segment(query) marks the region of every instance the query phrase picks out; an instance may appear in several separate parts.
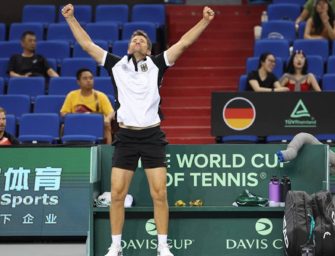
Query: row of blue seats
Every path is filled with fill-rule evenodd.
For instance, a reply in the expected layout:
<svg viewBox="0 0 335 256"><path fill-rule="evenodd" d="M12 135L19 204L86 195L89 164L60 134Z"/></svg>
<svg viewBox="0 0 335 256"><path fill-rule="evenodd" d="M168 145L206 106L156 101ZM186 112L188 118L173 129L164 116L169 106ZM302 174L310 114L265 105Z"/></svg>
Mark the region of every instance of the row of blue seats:
<svg viewBox="0 0 335 256"><path fill-rule="evenodd" d="M304 37L305 26L306 24L305 22L301 22L299 25L298 31L297 31L295 26L295 22L291 21L281 20L272 20L274 21L263 22L262 24L262 28L261 39L284 39L288 40L291 45L296 39L303 39Z"/></svg>
<svg viewBox="0 0 335 256"><path fill-rule="evenodd" d="M128 22L123 24L122 29L117 24L113 23L89 23L82 26L88 33L93 40L104 40L111 44L117 40L126 40L130 39L131 35L135 30L140 29L146 32L153 43L157 43L157 28L154 22ZM73 35L68 25L64 23L50 23L46 31L41 23L13 23L10 27L9 37L9 41L20 41L22 34L26 31L31 31L35 33L38 41L45 40L63 40L67 41L72 44L75 42ZM1 33L1 25L0 27L0 35Z"/></svg>
<svg viewBox="0 0 335 256"><path fill-rule="evenodd" d="M310 73L314 74L317 79L321 79L324 75L325 73L330 74L335 74L335 56L330 56L327 61L328 62L324 63L322 57L317 55L310 55L306 57L307 59L307 72ZM285 60L279 57L276 57L276 64L273 73L279 78L282 76L285 71L285 64L287 64L289 60L289 58ZM259 57L249 57L246 62L246 74L247 74L252 71L258 69L259 59Z"/></svg>
<svg viewBox="0 0 335 256"><path fill-rule="evenodd" d="M17 122L20 123L22 115L29 113L51 113L59 115L60 111L66 97L62 95L38 95L35 99L34 104L31 104L31 100L29 96L25 95L0 95L0 106L4 108L7 114L15 116Z"/></svg>
<svg viewBox="0 0 335 256"><path fill-rule="evenodd" d="M45 143L54 144L59 142L66 143L86 142L87 143L100 143L103 141L104 127L104 120L103 115L97 114L83 115L85 114L69 114L64 117L63 122L64 125L63 134L60 139L61 120L58 114L52 113L28 113L21 116L19 125L17 125L15 115L7 114L6 118L7 122L6 127L6 131L15 136L18 136L19 141L22 143Z"/></svg>
<svg viewBox="0 0 335 256"><path fill-rule="evenodd" d="M302 50L307 56L312 55L318 55L322 57L325 63L330 55L335 55L335 41L331 42L331 48L328 40L320 39L308 40L310 39L296 39L293 43L293 51ZM260 56L263 52L269 52L273 53L276 57L280 57L283 59L287 59L290 55L290 45L288 40L282 39L265 39L263 40L256 40L254 47L254 56L256 57Z"/></svg>
<svg viewBox="0 0 335 256"><path fill-rule="evenodd" d="M41 77L29 77L27 78L9 78L6 90L5 91L5 86L4 79L0 77L0 95L5 93L7 91L7 95L26 95L30 97L34 98L39 95L45 95L46 93L49 95L67 95L70 91L80 89L77 83L75 77L61 77L51 78L46 89L46 83L45 78ZM114 89L110 77L96 77L94 81L94 89L95 89L104 93L109 97L114 98Z"/></svg>
<svg viewBox="0 0 335 256"><path fill-rule="evenodd" d="M292 140L295 135L269 135L264 137L260 137L255 135L230 135L226 136L222 136L218 138L220 143L260 143L264 142L269 143L288 143ZM333 143L335 140L335 134L314 134L315 137L319 140L326 143Z"/></svg>
<svg viewBox="0 0 335 256"><path fill-rule="evenodd" d="M286 20L295 21L299 16L302 10L302 6L300 4L296 4L291 2L289 3L281 3L269 4L267 7L268 20Z"/></svg>
<svg viewBox="0 0 335 256"><path fill-rule="evenodd" d="M98 66L96 62L91 58L67 58L63 59L59 64L55 59L50 59L48 58L47 60L51 68L52 68L57 71L60 75L65 76L75 76L77 71L82 68L86 68L90 69L95 76L99 75L100 76L105 77L109 76L108 72L102 67ZM7 79L8 75L8 65L9 61L8 58L0 58L0 77Z"/></svg>
<svg viewBox="0 0 335 256"><path fill-rule="evenodd" d="M130 21L146 21L155 23L157 26L161 26L165 25L166 19L165 6L162 4L134 4L130 14L128 5L124 4L114 5L96 5L94 16L93 14L92 5L74 5L75 16L80 23L101 22L115 22L121 24ZM64 6L58 6L58 12L56 13L56 5L26 5L23 7L22 18L22 22L38 22L46 24L65 21L62 15L61 10Z"/></svg>
<svg viewBox="0 0 335 256"><path fill-rule="evenodd" d="M335 74L326 74L321 78L323 79L318 79L320 87L321 87L322 91L326 91L335 92ZM246 91L247 85L247 74L246 76L245 74L240 76L238 91L242 92L245 91ZM278 79L280 78L279 76Z"/></svg>
<svg viewBox="0 0 335 256"><path fill-rule="evenodd" d="M272 4L296 4L302 6L306 3L306 0L272 0Z"/></svg>

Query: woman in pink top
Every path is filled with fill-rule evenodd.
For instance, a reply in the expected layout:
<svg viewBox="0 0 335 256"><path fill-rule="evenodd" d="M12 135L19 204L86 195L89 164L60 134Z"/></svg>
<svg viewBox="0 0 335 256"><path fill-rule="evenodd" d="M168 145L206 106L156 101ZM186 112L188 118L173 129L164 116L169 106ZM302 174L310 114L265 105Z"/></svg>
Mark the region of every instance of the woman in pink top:
<svg viewBox="0 0 335 256"><path fill-rule="evenodd" d="M320 87L315 77L312 73L307 73L307 69L308 65L305 54L301 51L295 51L291 57L287 66L287 72L281 77L280 82L281 86L288 87L290 91L308 91L312 90L317 91L321 91Z"/></svg>

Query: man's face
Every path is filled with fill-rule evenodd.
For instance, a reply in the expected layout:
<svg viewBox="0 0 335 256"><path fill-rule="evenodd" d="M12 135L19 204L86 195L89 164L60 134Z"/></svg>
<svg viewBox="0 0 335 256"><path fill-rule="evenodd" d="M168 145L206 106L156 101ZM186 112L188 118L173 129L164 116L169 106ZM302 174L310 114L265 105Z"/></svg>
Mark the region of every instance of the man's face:
<svg viewBox="0 0 335 256"><path fill-rule="evenodd" d="M4 112L0 112L0 131L1 133L5 131L6 123L6 116Z"/></svg>
<svg viewBox="0 0 335 256"><path fill-rule="evenodd" d="M36 47L36 36L34 35L27 34L21 42L21 44L23 49L28 51L30 52L34 52Z"/></svg>
<svg viewBox="0 0 335 256"><path fill-rule="evenodd" d="M82 72L80 77L77 81L81 89L93 89L94 81L94 79L92 73L88 71L83 71L85 72Z"/></svg>
<svg viewBox="0 0 335 256"><path fill-rule="evenodd" d="M144 37L140 35L136 35L138 36L134 36L131 40L128 49L128 53L130 54L139 53L143 55L150 55L151 51L148 48L148 43L145 37Z"/></svg>

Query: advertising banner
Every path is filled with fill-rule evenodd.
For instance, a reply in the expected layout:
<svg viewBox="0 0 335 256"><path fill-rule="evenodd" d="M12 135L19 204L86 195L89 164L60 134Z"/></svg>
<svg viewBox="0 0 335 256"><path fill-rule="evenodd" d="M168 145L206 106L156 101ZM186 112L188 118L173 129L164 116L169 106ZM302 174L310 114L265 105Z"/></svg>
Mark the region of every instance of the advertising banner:
<svg viewBox="0 0 335 256"><path fill-rule="evenodd" d="M319 191L328 183L328 145L307 145L301 149L297 158L290 162L280 163L275 154L279 150L285 149L286 145L269 144L265 145L224 145L171 145L167 147L168 181L168 198L171 209L170 215L169 236L172 249L178 255L210 256L225 255L282 255L282 222L283 208L255 207L233 207L232 204L241 193L246 189L257 195L268 198L269 181L273 175L278 177L289 176L291 180L293 190L302 190L312 193ZM155 255L157 245L156 228L151 210L144 210L152 204L144 171L139 162L129 193L133 195L135 202L135 207L128 210L122 244L127 255L134 255L146 256ZM110 242L110 233L108 208L93 208L93 212L91 230L93 239L91 243L95 256L105 255ZM101 147L101 184L100 193L110 190L110 176L112 148L108 147ZM190 207L189 202L198 199L203 201L204 207ZM182 200L186 203L186 207L178 208L173 206L177 200Z"/></svg>
<svg viewBox="0 0 335 256"><path fill-rule="evenodd" d="M49 147L41 148L33 147L25 148L0 148L0 236L87 236L90 200L90 173L95 167L91 163L96 161L96 148L85 147L67 148Z"/></svg>
<svg viewBox="0 0 335 256"><path fill-rule="evenodd" d="M216 92L212 94L212 108L211 119L212 135L216 136L237 135L241 135L245 134L262 136L271 135L294 135L300 132L307 132L312 134L323 133L332 133L335 129L335 113L329 110L335 99L335 92L315 92L305 93L301 92L279 93L263 93L247 92L237 93Z"/></svg>

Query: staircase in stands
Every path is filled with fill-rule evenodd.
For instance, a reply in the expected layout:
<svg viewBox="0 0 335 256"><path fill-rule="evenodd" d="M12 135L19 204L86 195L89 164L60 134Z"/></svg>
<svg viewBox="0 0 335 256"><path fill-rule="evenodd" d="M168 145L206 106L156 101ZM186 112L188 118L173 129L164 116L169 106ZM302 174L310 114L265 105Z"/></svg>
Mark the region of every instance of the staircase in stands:
<svg viewBox="0 0 335 256"><path fill-rule="evenodd" d="M265 9L265 5L227 5L225 6L211 6L216 13L216 17L196 43L191 46L180 58L174 66L168 70L164 77L161 93L162 97L162 108L165 118L162 124L162 128L166 132L168 141L172 144L215 144L215 139L211 134L211 92L232 92L237 90L240 75L245 73L246 58L252 56L254 43L253 26L259 25L261 12ZM168 35L168 44L171 45L179 40L183 34L201 19L203 6L169 5L167 9Z"/></svg>

